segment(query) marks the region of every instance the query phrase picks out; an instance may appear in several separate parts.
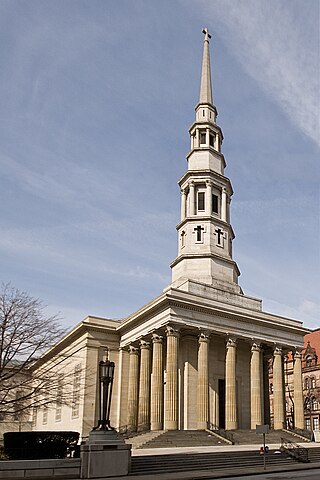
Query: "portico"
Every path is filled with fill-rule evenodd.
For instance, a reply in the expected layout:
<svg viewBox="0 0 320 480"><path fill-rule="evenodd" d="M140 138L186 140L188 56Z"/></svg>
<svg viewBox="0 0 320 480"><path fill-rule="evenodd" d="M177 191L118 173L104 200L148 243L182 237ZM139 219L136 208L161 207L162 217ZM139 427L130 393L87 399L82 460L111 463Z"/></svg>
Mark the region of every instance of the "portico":
<svg viewBox="0 0 320 480"><path fill-rule="evenodd" d="M128 350L130 378L128 402L131 398L130 385L135 382L134 391L139 387L139 374L131 378L131 372L139 371L143 378L142 392L150 392L149 413L146 412L146 403L134 402L135 412L126 406L126 398L121 398L121 425L125 425L134 430L148 429L148 421L139 423L140 418L150 419L150 430L203 429L207 427L233 429L253 428L268 421L264 406L269 400L269 387L263 384L271 362L273 368L274 428L281 429L284 425L284 379L282 373L284 354L295 350L300 341L301 327L299 322L262 312L261 301L241 294L221 291L214 287L187 280L179 289L170 287L136 314L129 317L121 328L129 333L122 332L122 351ZM295 395L297 399L297 416L303 414L303 405L298 400L303 395L298 383ZM137 419L133 426L131 418ZM298 362L295 370L299 372Z"/></svg>

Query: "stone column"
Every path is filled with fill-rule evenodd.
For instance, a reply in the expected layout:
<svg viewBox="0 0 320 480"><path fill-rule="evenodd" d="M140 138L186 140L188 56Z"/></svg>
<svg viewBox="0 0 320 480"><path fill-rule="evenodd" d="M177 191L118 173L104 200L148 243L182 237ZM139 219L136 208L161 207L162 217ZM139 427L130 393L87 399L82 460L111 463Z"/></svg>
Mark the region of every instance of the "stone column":
<svg viewBox="0 0 320 480"><path fill-rule="evenodd" d="M225 426L226 430L232 430L238 428L237 417L237 406L236 383L236 339L232 338L227 339L226 352L226 363L225 386L225 394L226 398L225 411Z"/></svg>
<svg viewBox="0 0 320 480"><path fill-rule="evenodd" d="M263 425L262 402L263 400L262 395L263 391L262 382L262 373L261 368L262 364L261 355L261 351L260 345L254 343L251 348L251 361L250 368L251 390L251 429L255 429L257 425Z"/></svg>
<svg viewBox="0 0 320 480"><path fill-rule="evenodd" d="M199 148L200 143L199 138L199 129L196 129L195 140L195 148Z"/></svg>
<svg viewBox="0 0 320 480"><path fill-rule="evenodd" d="M128 397L128 415L127 426L130 431L136 431L137 429L138 401L138 390L139 386L138 382L139 378L139 350L131 345L129 348L129 374Z"/></svg>
<svg viewBox="0 0 320 480"><path fill-rule="evenodd" d="M304 415L304 404L303 395L302 376L301 355L301 351L296 351L294 355L294 420L295 428L303 429L305 428Z"/></svg>
<svg viewBox="0 0 320 480"><path fill-rule="evenodd" d="M236 371L236 338L230 338L227 340L226 365L226 430L235 430L238 428L237 415L237 406Z"/></svg>
<svg viewBox="0 0 320 480"><path fill-rule="evenodd" d="M190 216L196 215L195 214L195 186L193 180L189 185L189 193L190 211Z"/></svg>
<svg viewBox="0 0 320 480"><path fill-rule="evenodd" d="M154 333L152 336L153 348L152 365L151 388L151 430L163 430L163 341L162 337Z"/></svg>
<svg viewBox="0 0 320 480"><path fill-rule="evenodd" d="M212 183L211 181L207 181L206 184L206 204L205 208L206 212L206 215L211 215L212 213Z"/></svg>
<svg viewBox="0 0 320 480"><path fill-rule="evenodd" d="M186 217L186 192L183 188L181 191L181 221L183 221Z"/></svg>
<svg viewBox="0 0 320 480"><path fill-rule="evenodd" d="M280 429L284 428L285 417L284 408L284 391L283 372L282 349L277 347L276 347L274 351L273 372L273 403L274 425L274 429Z"/></svg>
<svg viewBox="0 0 320 480"><path fill-rule="evenodd" d="M209 146L209 142L210 138L209 139L210 134L210 130L208 127L206 130L206 146Z"/></svg>
<svg viewBox="0 0 320 480"><path fill-rule="evenodd" d="M221 220L225 221L226 223L227 219L227 191L225 187L222 188L221 205Z"/></svg>
<svg viewBox="0 0 320 480"><path fill-rule="evenodd" d="M209 340L209 336L204 332L199 335L198 363L198 371L197 394L197 398L198 420L197 424L198 430L203 430L208 427L209 415L209 383L208 360Z"/></svg>
<svg viewBox="0 0 320 480"><path fill-rule="evenodd" d="M166 384L165 407L165 417L164 426L165 430L178 430L178 351L179 331L171 326L166 326L167 344L166 371Z"/></svg>
<svg viewBox="0 0 320 480"><path fill-rule="evenodd" d="M150 426L150 377L151 373L150 370L150 343L142 340L140 342L140 375L139 392L138 415L138 429L143 430L149 430Z"/></svg>

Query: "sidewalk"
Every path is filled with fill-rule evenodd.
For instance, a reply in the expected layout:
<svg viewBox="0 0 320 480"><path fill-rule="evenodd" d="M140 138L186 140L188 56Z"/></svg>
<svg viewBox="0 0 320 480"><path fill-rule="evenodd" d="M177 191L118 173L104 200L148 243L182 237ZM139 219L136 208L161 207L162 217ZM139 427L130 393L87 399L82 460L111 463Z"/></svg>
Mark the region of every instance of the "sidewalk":
<svg viewBox="0 0 320 480"><path fill-rule="evenodd" d="M219 453L224 452L247 451L259 451L261 446L263 446L262 442L261 444L249 445L232 445L222 444L218 446L187 447L158 448L136 449L132 449L132 456L164 455L172 454L187 453ZM306 448L313 448L320 447L320 443L300 443L299 441L299 445ZM271 450L276 450L280 448L279 443L275 444L270 444L266 442L270 449Z"/></svg>

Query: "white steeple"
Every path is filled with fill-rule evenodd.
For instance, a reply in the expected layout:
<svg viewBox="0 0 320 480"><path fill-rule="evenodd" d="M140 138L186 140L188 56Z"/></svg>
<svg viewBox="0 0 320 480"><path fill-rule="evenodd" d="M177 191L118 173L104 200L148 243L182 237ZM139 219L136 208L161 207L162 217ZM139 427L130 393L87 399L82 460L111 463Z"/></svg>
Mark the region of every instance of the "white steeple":
<svg viewBox="0 0 320 480"><path fill-rule="evenodd" d="M230 200L233 193L232 187L228 178L224 176L225 160L221 150L223 135L220 127L216 124L217 110L213 103L210 62L209 41L211 37L207 29L203 29L204 43L199 104L195 107L196 119L189 131L191 139L191 151L187 156L188 170L179 181L181 192L181 222L177 225L178 237L178 256L171 264L173 285L178 286L188 280L196 281L239 293L241 292L238 282L239 270L232 258L232 243L234 235L230 222Z"/></svg>

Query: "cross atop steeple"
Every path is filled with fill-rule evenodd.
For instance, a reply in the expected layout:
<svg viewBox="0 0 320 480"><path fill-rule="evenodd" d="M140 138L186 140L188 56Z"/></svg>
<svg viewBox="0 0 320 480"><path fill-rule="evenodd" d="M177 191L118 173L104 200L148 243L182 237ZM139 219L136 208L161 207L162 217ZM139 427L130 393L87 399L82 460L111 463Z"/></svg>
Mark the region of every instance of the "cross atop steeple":
<svg viewBox="0 0 320 480"><path fill-rule="evenodd" d="M211 40L211 35L208 30L208 28L204 28L202 31L202 32L205 36L204 41L210 42L209 41L210 38Z"/></svg>

